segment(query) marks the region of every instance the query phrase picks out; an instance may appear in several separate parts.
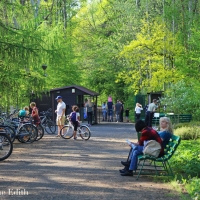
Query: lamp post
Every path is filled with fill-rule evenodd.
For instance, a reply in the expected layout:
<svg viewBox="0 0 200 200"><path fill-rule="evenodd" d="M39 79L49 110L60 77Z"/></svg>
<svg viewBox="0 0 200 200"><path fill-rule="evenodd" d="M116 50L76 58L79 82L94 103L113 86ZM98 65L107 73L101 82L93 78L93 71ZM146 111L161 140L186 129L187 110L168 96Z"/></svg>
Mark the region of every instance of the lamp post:
<svg viewBox="0 0 200 200"><path fill-rule="evenodd" d="M44 71L44 75L46 78L47 74L45 72L46 68L47 70L47 65L45 64L43 64L42 67Z"/></svg>

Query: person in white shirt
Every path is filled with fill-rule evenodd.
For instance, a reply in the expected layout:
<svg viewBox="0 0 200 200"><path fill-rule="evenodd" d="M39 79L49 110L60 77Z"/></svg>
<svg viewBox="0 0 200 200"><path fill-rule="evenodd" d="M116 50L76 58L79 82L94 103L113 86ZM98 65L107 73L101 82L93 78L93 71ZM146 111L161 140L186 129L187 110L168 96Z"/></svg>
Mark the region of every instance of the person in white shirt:
<svg viewBox="0 0 200 200"><path fill-rule="evenodd" d="M152 121L154 114L154 113L158 107L157 104L157 99L153 99L153 102L149 104L145 119L145 122L146 126L151 127L152 127Z"/></svg>
<svg viewBox="0 0 200 200"><path fill-rule="evenodd" d="M57 110L54 111L58 114L57 115L56 123L58 126L58 133L57 137L60 137L60 131L63 127L65 122L65 116L66 104L62 101L62 97L61 96L57 96L56 101L57 99L58 104L57 105Z"/></svg>
<svg viewBox="0 0 200 200"><path fill-rule="evenodd" d="M136 119L139 120L140 118L141 110L143 110L142 105L138 103L136 103L135 111L136 115Z"/></svg>

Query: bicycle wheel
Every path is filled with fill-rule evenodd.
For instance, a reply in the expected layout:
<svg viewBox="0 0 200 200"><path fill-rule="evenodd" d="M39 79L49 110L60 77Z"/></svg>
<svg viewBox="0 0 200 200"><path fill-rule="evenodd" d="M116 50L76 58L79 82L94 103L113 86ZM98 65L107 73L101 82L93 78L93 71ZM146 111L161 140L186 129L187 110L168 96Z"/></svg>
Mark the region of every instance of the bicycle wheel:
<svg viewBox="0 0 200 200"><path fill-rule="evenodd" d="M25 143L31 143L35 141L38 135L38 131L36 127L34 125L30 124L25 124L19 129L19 133L17 137L20 142Z"/></svg>
<svg viewBox="0 0 200 200"><path fill-rule="evenodd" d="M80 126L80 128L78 129L78 133L83 140L89 140L89 139L91 135L91 133L89 127L88 127L84 125Z"/></svg>
<svg viewBox="0 0 200 200"><path fill-rule="evenodd" d="M60 130L60 134L63 139L68 139L72 138L74 129L73 128L72 126L66 125Z"/></svg>
<svg viewBox="0 0 200 200"><path fill-rule="evenodd" d="M7 159L11 154L13 149L13 143L12 143L10 138L7 134L1 133L0 134L0 161Z"/></svg>
<svg viewBox="0 0 200 200"><path fill-rule="evenodd" d="M49 134L55 134L56 130L56 126L54 122L49 120L47 120L45 124L45 131Z"/></svg>
<svg viewBox="0 0 200 200"><path fill-rule="evenodd" d="M36 141L39 141L44 135L44 128L40 125L42 124L40 124L36 126L38 131L38 135L36 139Z"/></svg>
<svg viewBox="0 0 200 200"><path fill-rule="evenodd" d="M12 143L14 142L16 134L15 130L11 127L9 126L0 126L0 132L7 134L10 138Z"/></svg>

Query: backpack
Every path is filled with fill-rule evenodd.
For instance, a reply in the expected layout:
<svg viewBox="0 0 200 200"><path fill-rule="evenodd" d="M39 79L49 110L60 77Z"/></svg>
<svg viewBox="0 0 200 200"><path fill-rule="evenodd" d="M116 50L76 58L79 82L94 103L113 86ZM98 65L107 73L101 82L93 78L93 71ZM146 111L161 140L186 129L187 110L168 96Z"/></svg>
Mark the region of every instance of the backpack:
<svg viewBox="0 0 200 200"><path fill-rule="evenodd" d="M76 112L72 112L71 115L70 120L71 118L71 122L74 122L72 123L76 122Z"/></svg>
<svg viewBox="0 0 200 200"><path fill-rule="evenodd" d="M161 146L160 143L156 142L158 141L153 140L149 140L146 144L143 151L143 154L152 156L157 158L159 155L161 150Z"/></svg>
<svg viewBox="0 0 200 200"><path fill-rule="evenodd" d="M25 117L26 115L26 111L24 110L20 110L18 116L21 117Z"/></svg>

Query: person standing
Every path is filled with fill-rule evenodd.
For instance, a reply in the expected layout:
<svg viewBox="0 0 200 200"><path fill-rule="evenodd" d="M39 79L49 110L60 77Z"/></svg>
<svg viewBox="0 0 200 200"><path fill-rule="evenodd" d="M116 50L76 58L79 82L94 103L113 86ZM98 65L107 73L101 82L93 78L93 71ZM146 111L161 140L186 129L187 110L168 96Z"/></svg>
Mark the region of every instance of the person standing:
<svg viewBox="0 0 200 200"><path fill-rule="evenodd" d="M148 107L149 105L148 104L144 107L145 115L146 116L147 115Z"/></svg>
<svg viewBox="0 0 200 200"><path fill-rule="evenodd" d="M87 113L88 125L89 126L93 125L92 124L92 120L93 110L93 105L90 99L88 99L87 103L85 105Z"/></svg>
<svg viewBox="0 0 200 200"><path fill-rule="evenodd" d="M88 119L87 118L87 113L86 104L88 100L86 99L85 98L84 107L84 120Z"/></svg>
<svg viewBox="0 0 200 200"><path fill-rule="evenodd" d="M129 108L126 108L125 113L126 121L129 122L129 110L130 112Z"/></svg>
<svg viewBox="0 0 200 200"><path fill-rule="evenodd" d="M108 114L108 121L112 122L113 120L113 104L112 99L109 99L108 104L107 102Z"/></svg>
<svg viewBox="0 0 200 200"><path fill-rule="evenodd" d="M119 100L117 100L117 104L116 102L114 109L115 108L116 120L117 124L120 120L120 116L122 108L122 105Z"/></svg>
<svg viewBox="0 0 200 200"><path fill-rule="evenodd" d="M157 106L157 100L155 99L153 99L153 102L149 104L147 112L145 118L145 122L146 126L151 127L152 127L152 121L154 114L155 110L156 112Z"/></svg>
<svg viewBox="0 0 200 200"><path fill-rule="evenodd" d="M121 108L120 115L120 122L123 122L123 115L124 109L124 105L123 101L120 101L122 109Z"/></svg>
<svg viewBox="0 0 200 200"><path fill-rule="evenodd" d="M60 131L63 127L65 122L65 116L66 104L62 101L62 97L61 96L57 96L56 99L58 103L57 106L57 110L55 110L55 114L56 112L57 114L56 124L58 125L58 133L57 137L60 137Z"/></svg>
<svg viewBox="0 0 200 200"><path fill-rule="evenodd" d="M93 103L93 114L94 124L98 123L97 122L97 104L95 100Z"/></svg>
<svg viewBox="0 0 200 200"><path fill-rule="evenodd" d="M102 112L103 120L101 121L106 121L107 111L107 106L105 101L102 105Z"/></svg>
<svg viewBox="0 0 200 200"><path fill-rule="evenodd" d="M142 109L143 111L142 105L138 103L136 103L135 111L136 115L136 119L139 120L140 119L141 111Z"/></svg>
<svg viewBox="0 0 200 200"><path fill-rule="evenodd" d="M40 124L40 119L38 111L38 107L37 109L36 104L35 102L31 102L30 105L30 106L32 110L31 117L33 118L34 122L35 126L36 125Z"/></svg>
<svg viewBox="0 0 200 200"><path fill-rule="evenodd" d="M112 96L110 94L108 97L108 102L112 102Z"/></svg>

